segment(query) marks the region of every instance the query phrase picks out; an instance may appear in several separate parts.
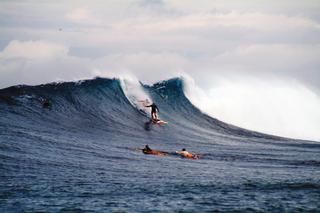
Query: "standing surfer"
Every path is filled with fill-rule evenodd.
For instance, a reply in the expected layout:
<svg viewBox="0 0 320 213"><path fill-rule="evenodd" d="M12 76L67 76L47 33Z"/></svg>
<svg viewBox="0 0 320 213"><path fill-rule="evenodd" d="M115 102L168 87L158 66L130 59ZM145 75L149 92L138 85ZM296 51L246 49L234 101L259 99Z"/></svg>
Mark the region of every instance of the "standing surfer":
<svg viewBox="0 0 320 213"><path fill-rule="evenodd" d="M158 119L157 112L159 112L159 110L156 104L154 103L150 104L152 105L145 105L145 107L151 107L151 114L152 120L157 121Z"/></svg>

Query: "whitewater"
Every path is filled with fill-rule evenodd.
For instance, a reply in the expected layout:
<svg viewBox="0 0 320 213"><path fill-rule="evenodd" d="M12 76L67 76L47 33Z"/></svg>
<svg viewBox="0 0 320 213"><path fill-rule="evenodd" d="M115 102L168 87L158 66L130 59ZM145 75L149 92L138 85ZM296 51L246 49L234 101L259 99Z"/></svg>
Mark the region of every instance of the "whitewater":
<svg viewBox="0 0 320 213"><path fill-rule="evenodd" d="M148 85L124 79L97 78L76 82L66 82L29 86L23 85L0 89L0 212L214 212L315 212L320 210L320 144L314 141L298 140L252 131L223 122L204 113L194 105L186 95L185 83L180 77ZM160 118L169 122L166 126L152 125L150 129L145 129L145 123L149 121L150 114L138 101L147 99L156 103L160 110ZM140 150L146 144L155 149L170 152L168 156L161 157L143 154ZM173 153L183 148L199 154L200 160L183 159ZM46 99L50 100L51 106L43 108L41 102Z"/></svg>

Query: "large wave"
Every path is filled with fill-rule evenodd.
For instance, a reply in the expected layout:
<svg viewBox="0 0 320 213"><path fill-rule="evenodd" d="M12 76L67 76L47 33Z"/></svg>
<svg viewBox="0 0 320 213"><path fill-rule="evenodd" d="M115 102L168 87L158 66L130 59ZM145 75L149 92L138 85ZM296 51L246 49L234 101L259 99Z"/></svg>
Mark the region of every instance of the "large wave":
<svg viewBox="0 0 320 213"><path fill-rule="evenodd" d="M92 129L110 133L108 135L120 137L134 135L145 137L143 129L145 123L150 117L139 103L139 100L150 99L150 102L154 102L159 106L161 119L168 121L170 125L166 130L166 135L160 135L161 128L155 128L154 134L158 134L157 137L190 138L206 139L215 137L255 137L272 139L277 137L263 134L247 130L222 122L203 113L190 103L184 93L183 79L176 78L154 84L153 86L132 83L133 81L115 79L95 78L97 79L75 82L55 83L36 86L15 86L0 90L1 109L0 107L2 128L17 127L22 127L28 129L51 129L47 131L68 130L89 131ZM49 100L52 107L48 110L43 108L41 102L44 100Z"/></svg>

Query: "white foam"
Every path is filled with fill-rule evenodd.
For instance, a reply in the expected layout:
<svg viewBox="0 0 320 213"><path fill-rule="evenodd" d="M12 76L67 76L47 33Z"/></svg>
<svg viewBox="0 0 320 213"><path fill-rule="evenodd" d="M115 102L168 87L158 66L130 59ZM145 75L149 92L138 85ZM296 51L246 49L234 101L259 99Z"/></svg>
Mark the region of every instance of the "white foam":
<svg viewBox="0 0 320 213"><path fill-rule="evenodd" d="M288 79L277 80L272 79L268 81L264 79L248 77L235 78L231 79L222 78L214 81L215 82L210 89L204 90L195 84L195 82L190 76L184 76L185 93L191 102L201 110L209 115L225 122L239 126L248 129L270 134L287 137L300 139L320 141L320 97L314 92L299 82Z"/></svg>
<svg viewBox="0 0 320 213"><path fill-rule="evenodd" d="M149 110L148 110L143 106L146 104L152 103L152 99L151 98L144 90L142 86L137 78L131 75L125 75L127 76L123 76L119 77L121 86L127 98L132 105L139 110L141 110L147 113L148 114L150 114Z"/></svg>

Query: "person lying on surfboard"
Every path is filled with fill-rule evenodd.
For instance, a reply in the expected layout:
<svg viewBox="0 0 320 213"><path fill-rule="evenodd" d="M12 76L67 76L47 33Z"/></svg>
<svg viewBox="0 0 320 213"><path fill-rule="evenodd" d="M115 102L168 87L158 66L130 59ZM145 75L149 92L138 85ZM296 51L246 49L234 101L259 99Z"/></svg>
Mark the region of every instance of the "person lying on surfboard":
<svg viewBox="0 0 320 213"><path fill-rule="evenodd" d="M145 105L145 107L151 107L151 114L152 120L156 121L159 120L158 117L157 112L159 112L159 110L156 104L154 103L150 104L152 105Z"/></svg>
<svg viewBox="0 0 320 213"><path fill-rule="evenodd" d="M147 145L145 145L145 146L142 150L143 153L146 154L156 155L161 156L165 156L169 154L168 152L157 150L153 150Z"/></svg>
<svg viewBox="0 0 320 213"><path fill-rule="evenodd" d="M193 159L198 159L199 157L198 155L191 153L185 150L187 149L184 148L180 151L176 151L177 154L181 155L181 157Z"/></svg>

